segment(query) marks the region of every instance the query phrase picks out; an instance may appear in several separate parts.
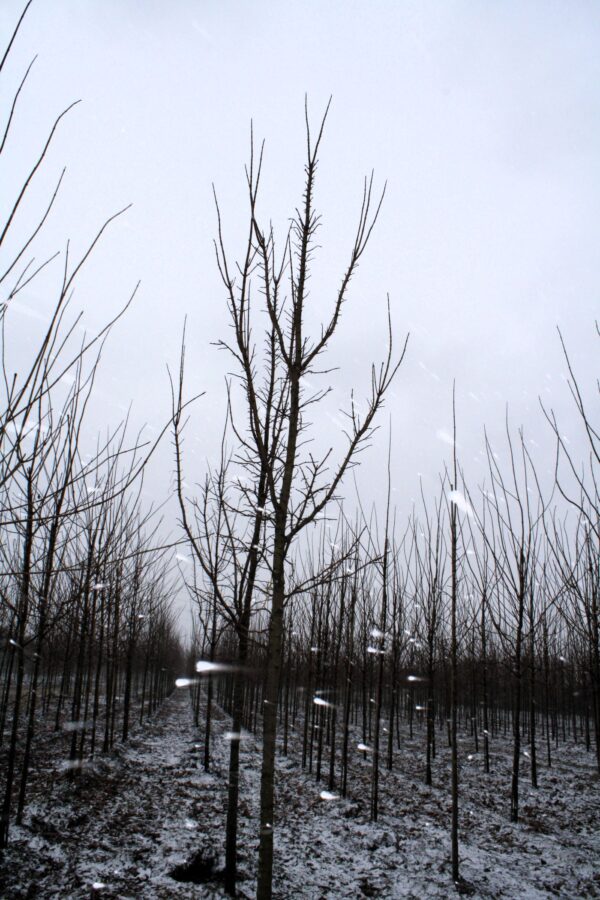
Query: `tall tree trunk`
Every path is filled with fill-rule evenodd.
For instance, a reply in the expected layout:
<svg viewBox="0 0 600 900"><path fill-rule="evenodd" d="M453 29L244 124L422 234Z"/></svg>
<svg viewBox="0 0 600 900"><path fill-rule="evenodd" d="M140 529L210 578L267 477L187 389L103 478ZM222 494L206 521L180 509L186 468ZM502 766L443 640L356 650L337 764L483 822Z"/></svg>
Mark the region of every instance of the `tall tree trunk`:
<svg viewBox="0 0 600 900"><path fill-rule="evenodd" d="M265 690L263 705L263 747L261 773L260 808L260 836L258 870L257 900L271 900L272 893L273 843L274 817L274 782L278 694L282 660L281 659L283 636L283 616L285 597L284 564L284 544L285 536L282 529L280 534L276 534L273 564L273 586L271 614L270 618Z"/></svg>
<svg viewBox="0 0 600 900"><path fill-rule="evenodd" d="M29 610L31 577L31 564L33 548L34 518L34 499L33 472L31 467L28 472L27 487L27 509L24 539L18 611L18 627L16 645L14 651L17 655L17 668L11 732L9 747L4 796L0 818L0 850L6 848L8 844L10 813L12 797L12 792L16 763L17 745L25 669L24 647Z"/></svg>
<svg viewBox="0 0 600 900"><path fill-rule="evenodd" d="M482 595L481 620L482 671L483 736L484 738L484 770L487 775L490 771L489 736L488 699L488 673L487 640L486 615L487 594L485 590Z"/></svg>
<svg viewBox="0 0 600 900"><path fill-rule="evenodd" d="M459 798L458 771L457 720L457 707L458 703L457 686L457 610L458 590L457 567L458 552L457 511L456 504L452 502L450 523L451 527L451 666L450 689L451 719L452 746L451 751L451 784L452 806L451 835L451 847L452 879L456 885L459 881L459 850L458 827ZM457 490L456 439L456 426L454 417L454 479L453 490Z"/></svg>

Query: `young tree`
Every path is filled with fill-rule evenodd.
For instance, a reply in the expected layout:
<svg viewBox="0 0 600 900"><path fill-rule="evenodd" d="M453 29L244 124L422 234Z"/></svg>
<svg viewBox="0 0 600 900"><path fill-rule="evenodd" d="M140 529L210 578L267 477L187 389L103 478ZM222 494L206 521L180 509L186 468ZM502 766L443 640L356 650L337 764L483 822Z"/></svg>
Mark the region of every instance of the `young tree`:
<svg viewBox="0 0 600 900"><path fill-rule="evenodd" d="M250 629L257 576L264 553L265 535L266 474L264 466L259 465L252 495L253 502L247 510L249 489L245 486L238 490L230 471L233 463L225 455L225 431L223 435L220 464L216 471L208 471L198 499L187 498L183 475L183 409L184 356L182 352L177 394L173 393L173 425L176 459L177 492L183 528L189 542L194 561L208 586L211 609L211 663L214 651L217 613L233 628L237 643L237 664L233 673L232 737L230 744L228 806L226 834L226 890L234 895L237 881L237 832L239 796L239 758L244 699L245 670L250 649ZM209 673L205 738L205 768L208 769L208 760L212 695L212 680Z"/></svg>
<svg viewBox="0 0 600 900"><path fill-rule="evenodd" d="M497 608L488 607L495 627L509 660L512 678L513 756L511 783L510 820L517 823L519 816L519 787L521 744L521 723L524 689L524 670L523 659L527 634L527 615L531 593L534 589L536 566L539 558L540 526L545 511L541 499L534 506L530 484L536 481L532 463L526 448L522 429L519 430L520 453L517 455L507 420L506 428L508 457L508 471L505 475L486 438L486 447L492 490L487 493L487 503L490 514L488 530L481 532L498 577Z"/></svg>
<svg viewBox="0 0 600 900"><path fill-rule="evenodd" d="M370 395L362 415L353 399L348 413L347 444L335 466L331 464L332 448L317 458L305 449L309 431L308 407L322 400L328 391L307 394L306 377L318 373L319 361L336 333L350 284L369 241L384 196L374 203L372 178L365 182L359 220L348 264L333 302L331 315L315 339L306 334L305 320L308 302L308 286L319 218L313 207L317 161L327 114L326 110L314 140L306 114L306 175L302 207L297 210L284 243L280 259L277 255L274 232L260 225L257 208L263 150L256 161L253 145L247 177L250 210L246 250L235 277L225 249L220 216L216 248L220 272L226 291L234 336L233 342L220 342L235 358L246 403L248 423L243 437L241 425L233 424L247 455L247 466L265 468L272 547L269 561L271 586L263 716L263 748L261 776L259 865L257 896L262 900L272 897L272 878L274 817L274 776L278 698L281 675L287 562L291 547L300 534L335 497L343 477L371 436L376 414L404 356L404 348L395 360L388 312L388 345L386 357L379 367L372 366ZM268 356L265 380L253 336L252 276L259 279L266 308L266 346L273 349L275 372L273 382ZM271 395L265 385L275 385Z"/></svg>
<svg viewBox="0 0 600 900"><path fill-rule="evenodd" d="M451 666L450 689L450 704L452 745L451 750L451 788L452 806L451 829L451 852L452 878L456 886L459 882L458 815L459 796L458 781L457 715L458 699L457 667L458 663L457 632L458 574L458 534L457 511L463 498L458 491L458 478L456 444L456 422L455 385L453 385L453 463L449 497L450 501L450 544L451 566L451 627L450 644Z"/></svg>

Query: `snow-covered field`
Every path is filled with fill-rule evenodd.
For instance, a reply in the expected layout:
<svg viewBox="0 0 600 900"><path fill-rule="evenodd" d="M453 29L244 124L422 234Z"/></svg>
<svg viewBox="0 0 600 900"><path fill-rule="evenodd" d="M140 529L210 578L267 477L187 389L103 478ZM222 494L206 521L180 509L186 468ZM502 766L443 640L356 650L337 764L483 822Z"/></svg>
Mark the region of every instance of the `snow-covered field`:
<svg viewBox="0 0 600 900"><path fill-rule="evenodd" d="M32 777L31 792L23 827L13 827L0 878L0 895L4 898L153 898L224 897L218 873L223 863L229 720L217 711L214 722L213 771L207 775L202 768L202 733L193 727L188 690L175 690L151 724L136 732L126 747L84 769L74 788L66 782L60 759L47 755ZM278 811L275 836L274 896L278 898L440 898L454 895L449 866L449 752L440 738L432 789L423 784L423 735L418 733L396 753L393 773L381 767L379 823L369 823L370 760L354 752L347 800L320 798L327 785L302 772L294 737L289 758L278 758ZM581 744L566 743L555 750L551 770L540 760L539 789L529 787L526 756L521 785L521 823L508 822L510 743L499 740L491 744L493 773L483 776L481 758L466 737L460 747L461 814L461 873L473 898L600 898L600 785L592 757ZM252 735L244 735L242 743L240 823L240 897L254 897L260 767L259 745ZM180 882L171 875L198 856L206 865L208 880L202 884Z"/></svg>

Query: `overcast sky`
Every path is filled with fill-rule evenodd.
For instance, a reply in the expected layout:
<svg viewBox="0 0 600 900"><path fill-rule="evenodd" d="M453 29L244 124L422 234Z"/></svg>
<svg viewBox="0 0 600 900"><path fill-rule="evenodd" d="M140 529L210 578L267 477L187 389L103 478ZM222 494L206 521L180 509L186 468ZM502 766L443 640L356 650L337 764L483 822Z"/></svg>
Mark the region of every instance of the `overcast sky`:
<svg viewBox="0 0 600 900"><path fill-rule="evenodd" d="M311 120L316 123L330 95L333 103L320 158L316 202L324 217L311 294L310 322L326 319L351 246L364 175L374 169L377 184L389 183L382 214L352 290L329 361L341 371L331 378L334 389L317 416L320 436L326 443L352 387L366 395L370 364L384 353L386 293L390 294L396 340L411 332L408 353L381 421L394 423L392 478L399 507L408 510L422 477L432 491L449 453L452 380L456 377L460 459L473 479L481 477L484 424L499 447L506 408L515 426L523 424L539 464L547 468L552 455L551 435L539 411L539 397L556 410L575 447L578 439L556 328L562 329L581 382L593 402L599 343L593 332L600 309L598 283L600 200L600 4L592 2L333 2L196 2L176 0L35 0L15 46L1 91L3 111L31 56L39 54L23 96L3 175L2 204L21 181L56 116L71 100L83 99L62 124L19 227L40 207L64 164L67 178L38 250L83 249L104 218L129 203L134 205L111 229L82 277L74 302L92 332L116 310L141 278L141 291L105 351L88 434L120 417L131 401L134 421L159 428L170 414L166 364L176 365L184 316L188 317L188 390L205 391L191 422L187 481L202 477L203 459L215 457L224 409L226 360L211 344L227 334L227 313L211 247L215 228L212 183L220 198L230 254L242 255L247 213L243 179L252 118L256 135L267 140L261 210L282 232L301 196L304 158L304 95L308 95ZM50 279L22 296L9 324L14 366L28 351L51 303ZM360 484L368 502L384 492L382 457L387 440L383 432L365 460ZM172 468L171 444L166 441L146 488L157 500L167 496ZM3 0L0 11L3 45L24 3Z"/></svg>

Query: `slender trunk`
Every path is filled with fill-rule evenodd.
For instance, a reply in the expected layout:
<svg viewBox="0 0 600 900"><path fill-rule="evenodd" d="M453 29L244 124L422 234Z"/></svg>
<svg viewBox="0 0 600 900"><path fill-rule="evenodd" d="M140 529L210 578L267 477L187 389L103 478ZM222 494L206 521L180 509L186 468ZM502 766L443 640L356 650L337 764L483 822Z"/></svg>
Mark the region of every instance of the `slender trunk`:
<svg viewBox="0 0 600 900"><path fill-rule="evenodd" d="M122 742L128 741L129 731L130 710L133 667L133 661L135 650L135 619L130 624L130 636L127 650L125 682L122 731Z"/></svg>
<svg viewBox="0 0 600 900"><path fill-rule="evenodd" d="M11 645L9 645L5 655L9 657L6 668L6 678L4 686L4 690L2 704L2 710L0 718L0 747L3 743L6 717L8 711L10 692L12 684L12 678L15 658L15 654Z"/></svg>
<svg viewBox="0 0 600 900"><path fill-rule="evenodd" d="M453 503L451 507L451 606L451 667L450 692L452 745L451 752L451 785L452 805L451 840L452 879L456 885L459 881L458 811L459 803L458 769L457 724L457 626L456 620L457 606L457 555L458 547L457 524L457 506ZM456 488L456 450L454 460L454 488Z"/></svg>
<svg viewBox="0 0 600 900"><path fill-rule="evenodd" d="M285 535L282 528L275 536L273 568L273 588L268 647L265 693L263 704L263 746L261 776L260 807L260 836L258 870L257 900L269 900L272 896L273 840L274 822L274 782L278 693L281 670L281 657L283 633L283 616L285 596L284 565L285 561L284 548Z"/></svg>
<svg viewBox="0 0 600 900"><path fill-rule="evenodd" d="M490 771L489 742L488 698L488 672L487 649L486 610L487 596L484 590L482 598L481 621L482 664L482 688L483 720L484 754L484 770L487 775Z"/></svg>
<svg viewBox="0 0 600 900"><path fill-rule="evenodd" d="M430 626L428 638L428 683L426 731L426 761L425 784L431 787L432 783L432 769L431 762L434 755L435 727L434 684L434 650L435 628L435 617L431 626ZM412 709L414 708L413 691L411 687L411 725L410 729L412 738Z"/></svg>
<svg viewBox="0 0 600 900"><path fill-rule="evenodd" d="M371 821L377 821L379 809L379 759L381 714L383 698L384 648L385 635L387 626L388 558L389 554L388 534L389 512L389 495L390 489L388 480L388 516L386 522L386 531L382 571L382 602L380 626L380 637L374 640L374 648L378 650L378 662L375 703L375 719L373 749L371 807Z"/></svg>
<svg viewBox="0 0 600 900"><path fill-rule="evenodd" d="M31 468L28 473L27 490L27 511L24 540L20 591L19 595L17 645L14 650L17 655L17 669L12 723L7 766L4 797L0 819L0 849L5 849L8 844L10 812L16 761L17 743L25 669L24 648L29 610L33 540L34 515L33 472Z"/></svg>
<svg viewBox="0 0 600 900"><path fill-rule="evenodd" d="M535 693L536 689L535 666L535 646L534 623L533 590L531 588L530 593L530 639L529 644L530 666L530 686L529 684L530 695L529 700L530 736L531 782L533 788L538 788L537 769L536 740L536 706Z"/></svg>
<svg viewBox="0 0 600 900"><path fill-rule="evenodd" d="M313 646L315 635L315 608L316 604L313 597L313 602L311 606L311 626L309 644L307 682L306 687L304 709L303 738L302 749L302 768L306 769L309 740L310 737L309 732L312 707L313 673L313 658L314 660Z"/></svg>
<svg viewBox="0 0 600 900"><path fill-rule="evenodd" d="M97 724L100 702L100 691L103 660L104 638L105 626L104 619L105 603L103 591L100 597L100 625L94 682L94 690L92 710L92 726L90 740L90 757L94 758L97 730Z"/></svg>
<svg viewBox="0 0 600 900"><path fill-rule="evenodd" d="M212 719L212 715L213 693L214 689L213 682L213 675L208 673L207 694L204 747L204 770L208 773L210 766L210 743ZM212 620L209 658L211 663L214 662L216 643L217 617L217 601L216 596L213 597Z"/></svg>
<svg viewBox="0 0 600 900"><path fill-rule="evenodd" d="M242 721L244 705L244 693L245 679L244 670L248 655L248 624L242 623L239 634L239 642L238 655L239 666L234 674L234 683L232 721L232 732L230 745L226 834L225 890L231 895L235 894L237 878L237 846L239 795L239 761Z"/></svg>
<svg viewBox="0 0 600 900"><path fill-rule="evenodd" d="M515 680L515 691L513 711L513 759L511 783L511 807L510 818L512 822L518 822L519 812L519 777L521 734L521 711L522 689L521 652L522 628L522 606L525 599L519 597L520 613L516 637L514 682Z"/></svg>
<svg viewBox="0 0 600 900"><path fill-rule="evenodd" d="M345 674L345 692L344 721L342 751L342 782L341 793L344 798L347 794L348 766L348 749L352 694L354 641L354 631L355 609L357 595L356 575L352 590L347 632L347 640Z"/></svg>
<svg viewBox="0 0 600 900"><path fill-rule="evenodd" d="M16 819L18 825L22 824L22 817L25 805L26 789L30 765L31 751L35 727L35 716L40 665L45 619L44 609L43 608L39 626L38 640L36 644L36 651L34 659L34 668L31 679L27 729L20 784Z"/></svg>

